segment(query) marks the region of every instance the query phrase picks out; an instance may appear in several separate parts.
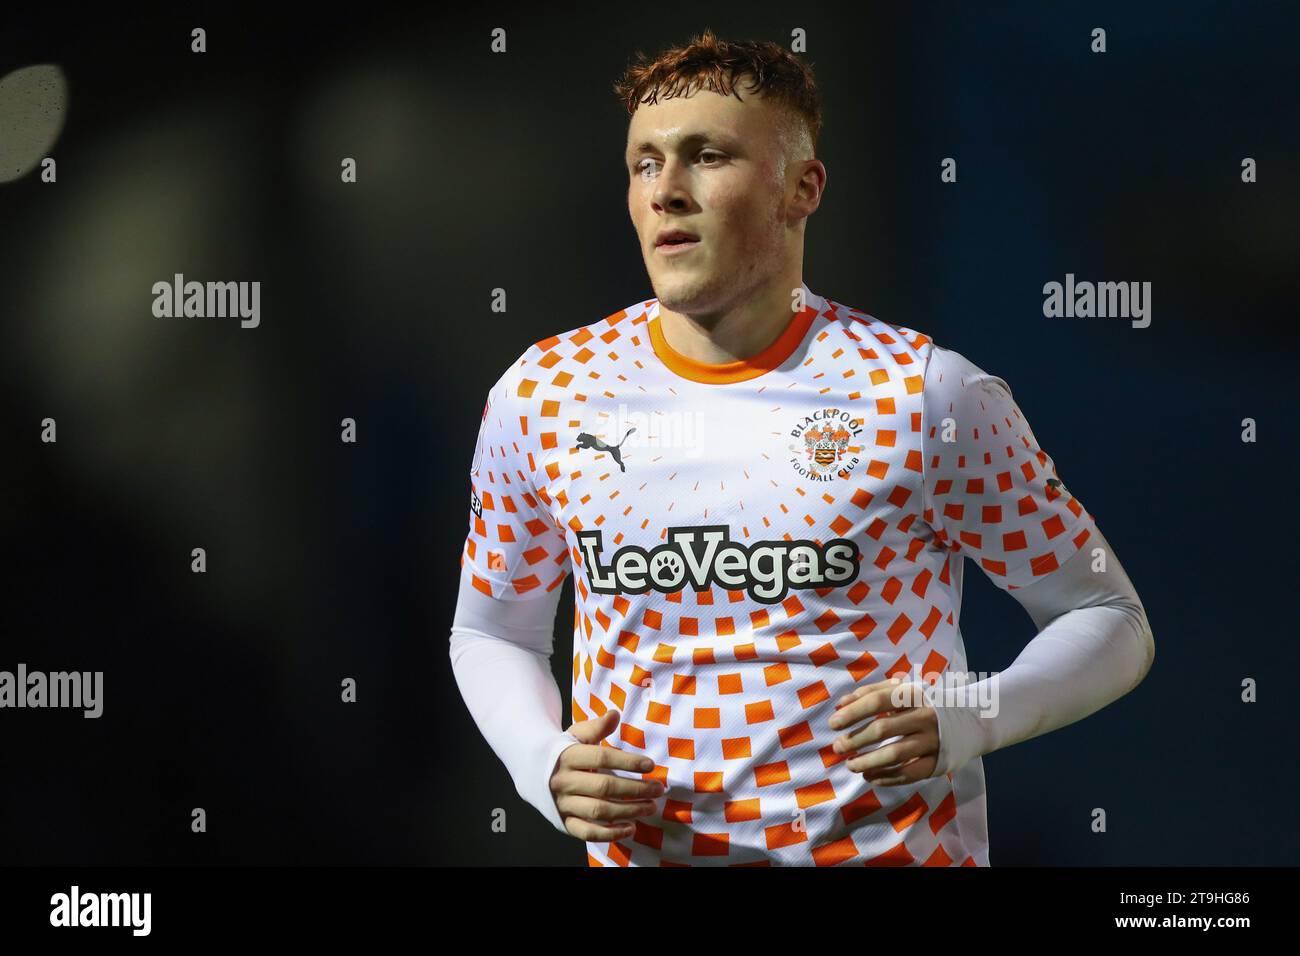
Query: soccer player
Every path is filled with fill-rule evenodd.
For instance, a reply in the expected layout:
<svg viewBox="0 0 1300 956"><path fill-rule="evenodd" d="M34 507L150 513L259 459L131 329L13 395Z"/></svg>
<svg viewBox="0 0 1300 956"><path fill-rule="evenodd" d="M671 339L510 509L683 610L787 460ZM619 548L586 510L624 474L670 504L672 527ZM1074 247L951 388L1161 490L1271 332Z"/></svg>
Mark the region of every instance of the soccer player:
<svg viewBox="0 0 1300 956"><path fill-rule="evenodd" d="M811 70L772 42L725 42L708 33L647 63L643 56L616 87L630 114L626 153L629 210L655 296L531 345L489 390L471 468L471 506L449 654L467 708L523 796L559 830L585 841L590 865L989 865L982 755L1081 719L1130 691L1147 673L1155 648L1142 603L1091 515L1062 482L1004 381L908 327L886 323L814 292L802 279L804 226L821 201L828 174L814 152L822 117ZM965 557L1024 607L1040 630L1006 671L961 685L967 661L958 619ZM560 587L574 573L571 723L566 730L549 661Z"/></svg>

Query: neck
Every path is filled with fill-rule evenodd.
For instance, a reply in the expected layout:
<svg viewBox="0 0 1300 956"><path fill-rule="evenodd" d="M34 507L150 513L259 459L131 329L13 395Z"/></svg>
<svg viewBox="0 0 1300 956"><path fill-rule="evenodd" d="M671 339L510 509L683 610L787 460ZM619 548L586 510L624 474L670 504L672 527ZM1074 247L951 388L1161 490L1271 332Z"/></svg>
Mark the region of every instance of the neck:
<svg viewBox="0 0 1300 956"><path fill-rule="evenodd" d="M661 331L666 342L677 353L700 363L723 364L753 357L772 344L796 315L792 309L793 293L802 284L797 275L793 278L768 284L756 294L740 302L718 311L694 313L673 312L660 306L659 313Z"/></svg>

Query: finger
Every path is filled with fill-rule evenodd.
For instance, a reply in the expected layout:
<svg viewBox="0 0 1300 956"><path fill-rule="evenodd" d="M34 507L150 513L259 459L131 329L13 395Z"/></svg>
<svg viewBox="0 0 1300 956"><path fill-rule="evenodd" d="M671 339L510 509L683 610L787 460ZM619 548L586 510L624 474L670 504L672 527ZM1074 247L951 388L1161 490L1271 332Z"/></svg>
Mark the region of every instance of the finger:
<svg viewBox="0 0 1300 956"><path fill-rule="evenodd" d="M925 709L912 709L893 713L888 716L878 716L863 727L841 735L833 743L832 748L835 753L849 753L860 750L870 744L888 739L892 737L922 732L932 727L932 719Z"/></svg>
<svg viewBox="0 0 1300 956"><path fill-rule="evenodd" d="M617 709L611 709L596 717L588 720L574 723L568 729L568 733L583 744L596 745L602 740L610 735L617 727L622 716Z"/></svg>
<svg viewBox="0 0 1300 956"><path fill-rule="evenodd" d="M640 773L646 773L654 770L654 763L649 757L628 752L611 746L591 745L578 745L568 747L560 754L560 761L564 769L589 770L614 769Z"/></svg>
<svg viewBox="0 0 1300 956"><path fill-rule="evenodd" d="M873 716L886 713L893 708L891 697L893 686L868 691L834 712L828 722L831 729L840 729L851 726Z"/></svg>
<svg viewBox="0 0 1300 956"><path fill-rule="evenodd" d="M900 675L883 682L869 686L868 690L850 702L838 708L828 721L832 729L840 729L872 716L904 711L923 706L927 703L923 686L915 681L910 681Z"/></svg>
<svg viewBox="0 0 1300 956"><path fill-rule="evenodd" d="M888 771L886 775L873 776L869 778L874 786L893 786L916 782L932 776L937 765L937 758L932 756L914 758L910 763L904 764L900 770Z"/></svg>
<svg viewBox="0 0 1300 956"><path fill-rule="evenodd" d="M926 735L914 734L894 743L881 747L867 754L851 758L845 765L852 771L869 775L874 771L895 769L895 765L899 765L917 757L927 755L932 744Z"/></svg>
<svg viewBox="0 0 1300 956"><path fill-rule="evenodd" d="M656 799L666 791L663 785L658 779L642 780L619 777L608 773L584 771L562 772L552 777L552 790L556 793L588 796L605 799L639 800Z"/></svg>
<svg viewBox="0 0 1300 956"><path fill-rule="evenodd" d="M565 828L571 835L588 842L607 842L632 837L635 833L635 826L631 824L623 824L616 827L605 826L577 817L571 816L564 819Z"/></svg>
<svg viewBox="0 0 1300 956"><path fill-rule="evenodd" d="M615 802L578 795L564 795L556 800L556 805L562 814L568 813L590 821L609 825L652 815L656 812L658 806L652 801Z"/></svg>
<svg viewBox="0 0 1300 956"><path fill-rule="evenodd" d="M876 685L871 685L864 685L854 688L850 693L843 696L836 702L836 710L855 700L875 687Z"/></svg>
<svg viewBox="0 0 1300 956"><path fill-rule="evenodd" d="M881 690L886 690L900 682L901 678L895 677L880 681L872 682L855 687L850 693L843 696L837 702L837 708L861 697L865 694Z"/></svg>
<svg viewBox="0 0 1300 956"><path fill-rule="evenodd" d="M869 779L882 771L896 771L901 766L926 752L926 743L914 735L876 749L869 753L859 754L845 762L845 766Z"/></svg>

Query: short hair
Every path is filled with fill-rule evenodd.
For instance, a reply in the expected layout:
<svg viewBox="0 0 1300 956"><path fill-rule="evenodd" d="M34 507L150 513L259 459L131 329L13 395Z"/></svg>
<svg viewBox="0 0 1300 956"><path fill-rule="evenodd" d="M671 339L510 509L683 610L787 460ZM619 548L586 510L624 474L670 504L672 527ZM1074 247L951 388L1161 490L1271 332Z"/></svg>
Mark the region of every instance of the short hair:
<svg viewBox="0 0 1300 956"><path fill-rule="evenodd" d="M821 95L810 67L779 45L770 41L728 41L719 38L707 29L685 45L666 50L652 60L638 51L635 61L614 85L614 93L625 103L629 116L642 104L687 94L700 87L724 95L735 95L739 100L738 81L743 77L749 78L749 93L757 92L782 106L794 116L802 119L807 135L807 146L814 155L822 124ZM797 129L782 128L782 137L787 149L793 151L802 137Z"/></svg>

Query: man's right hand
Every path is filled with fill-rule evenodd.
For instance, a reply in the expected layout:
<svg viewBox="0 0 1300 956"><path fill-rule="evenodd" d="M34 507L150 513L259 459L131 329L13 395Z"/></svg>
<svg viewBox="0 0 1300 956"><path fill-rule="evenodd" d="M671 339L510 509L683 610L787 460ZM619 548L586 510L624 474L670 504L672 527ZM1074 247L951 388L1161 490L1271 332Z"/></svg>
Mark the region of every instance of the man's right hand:
<svg viewBox="0 0 1300 956"><path fill-rule="evenodd" d="M583 841L602 842L630 837L635 831L633 819L654 814L656 807L655 800L666 791L658 780L634 780L603 772L612 769L643 773L653 770L655 764L648 758L599 743L614 731L620 720L619 711L611 709L599 717L573 724L567 731L582 742L563 749L550 780L550 790L567 832Z"/></svg>

